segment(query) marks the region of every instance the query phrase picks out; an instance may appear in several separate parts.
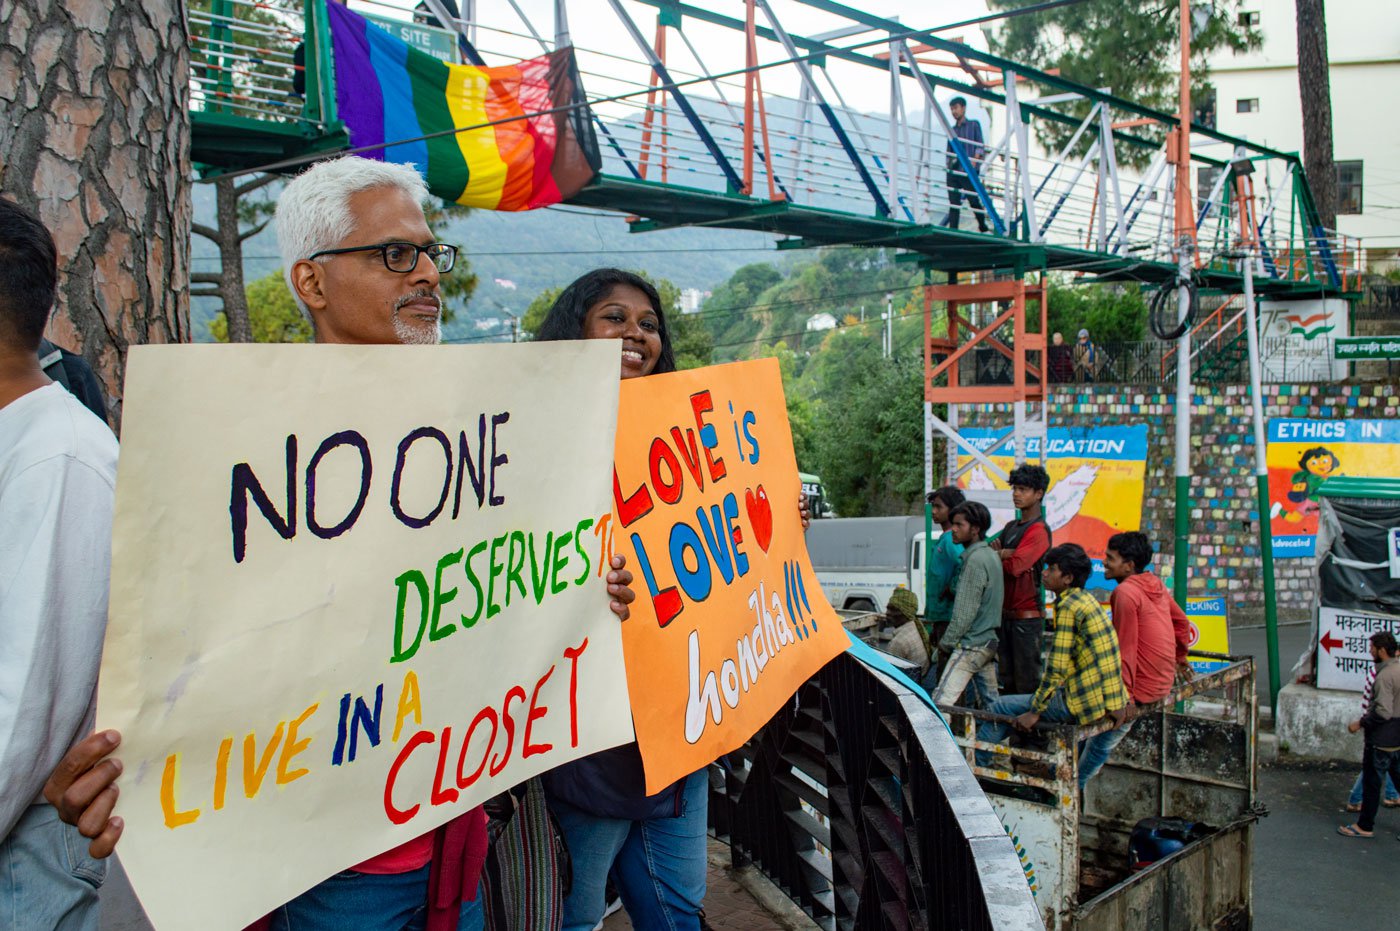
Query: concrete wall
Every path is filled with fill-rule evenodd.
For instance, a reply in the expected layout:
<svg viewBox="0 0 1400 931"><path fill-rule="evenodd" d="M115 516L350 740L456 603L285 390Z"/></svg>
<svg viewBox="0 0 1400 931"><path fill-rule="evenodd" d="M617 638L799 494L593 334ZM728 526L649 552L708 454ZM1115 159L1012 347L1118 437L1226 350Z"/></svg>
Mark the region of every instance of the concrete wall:
<svg viewBox="0 0 1400 931"><path fill-rule="evenodd" d="M1259 515L1255 502L1253 437L1247 386L1232 385L1200 389L1193 399L1191 538L1192 563L1188 570L1190 596L1226 595L1232 623L1262 619L1263 591L1257 535ZM1149 428L1147 480L1141 526L1159 548L1158 571L1168 578L1173 569L1175 395L1172 390L1154 386L1097 385L1059 387L1050 404L1051 426L1087 427L1146 423ZM1400 385L1311 384L1307 385L1266 385L1266 417L1392 419L1400 415ZM1276 561L1276 578L1281 617L1306 619L1315 582L1308 560L1288 559ZM1009 421L1005 413L982 411L965 416L964 425L1005 426Z"/></svg>
<svg viewBox="0 0 1400 931"><path fill-rule="evenodd" d="M1361 716L1360 692L1325 690L1297 683L1288 683L1278 694L1278 718L1275 730L1281 750L1298 757L1356 762L1360 760L1363 749L1363 734L1350 734L1346 726Z"/></svg>

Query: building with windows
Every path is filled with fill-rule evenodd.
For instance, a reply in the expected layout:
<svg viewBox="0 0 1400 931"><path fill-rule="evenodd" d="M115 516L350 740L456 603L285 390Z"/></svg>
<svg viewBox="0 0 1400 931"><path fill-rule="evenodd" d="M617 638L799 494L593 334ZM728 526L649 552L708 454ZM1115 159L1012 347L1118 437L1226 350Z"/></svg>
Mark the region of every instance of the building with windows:
<svg viewBox="0 0 1400 931"><path fill-rule="evenodd" d="M1393 257L1400 248L1400 121L1393 117L1400 92L1400 4L1367 0L1327 0L1326 9L1334 149L1339 185L1338 229L1341 233L1361 238L1373 261ZM1261 47L1238 55L1227 50L1214 54L1209 61L1210 79L1216 91L1214 113L1217 129L1283 150L1303 151L1301 96L1297 68L1295 0L1240 0L1233 15L1262 34Z"/></svg>

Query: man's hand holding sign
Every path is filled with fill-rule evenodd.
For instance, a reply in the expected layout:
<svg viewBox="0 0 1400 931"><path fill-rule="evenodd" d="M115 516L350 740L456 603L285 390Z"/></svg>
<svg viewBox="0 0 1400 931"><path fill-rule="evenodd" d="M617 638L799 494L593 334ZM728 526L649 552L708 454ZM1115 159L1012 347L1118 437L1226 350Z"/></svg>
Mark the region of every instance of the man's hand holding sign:
<svg viewBox="0 0 1400 931"><path fill-rule="evenodd" d="M613 540L643 583L623 634L633 718L645 766L648 792L655 792L740 746L770 719L804 681L848 646L848 636L818 588L802 539L801 515L790 503L801 494L777 363L764 360L623 381L614 478Z"/></svg>

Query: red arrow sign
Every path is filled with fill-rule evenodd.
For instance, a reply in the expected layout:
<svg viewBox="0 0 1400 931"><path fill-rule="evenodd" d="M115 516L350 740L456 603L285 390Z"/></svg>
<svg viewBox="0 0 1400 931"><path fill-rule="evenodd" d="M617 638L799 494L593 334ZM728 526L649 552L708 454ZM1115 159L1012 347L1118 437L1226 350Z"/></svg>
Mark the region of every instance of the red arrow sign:
<svg viewBox="0 0 1400 931"><path fill-rule="evenodd" d="M1344 645L1344 641L1334 638L1329 630L1319 641L1320 645L1330 653L1334 647L1340 647Z"/></svg>

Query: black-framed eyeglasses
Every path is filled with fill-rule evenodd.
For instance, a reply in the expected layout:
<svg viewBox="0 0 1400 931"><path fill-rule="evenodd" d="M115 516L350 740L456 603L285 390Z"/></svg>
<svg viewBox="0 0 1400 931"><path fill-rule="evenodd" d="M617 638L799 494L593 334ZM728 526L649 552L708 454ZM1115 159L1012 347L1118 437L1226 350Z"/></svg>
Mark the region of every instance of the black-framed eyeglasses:
<svg viewBox="0 0 1400 931"><path fill-rule="evenodd" d="M452 244L437 242L422 246L404 240L356 247L322 250L311 255L309 259L314 260L322 256L371 251L379 251L387 269L393 272L404 274L412 272L417 266L420 255L426 254L439 273L449 273L454 266L458 248Z"/></svg>

